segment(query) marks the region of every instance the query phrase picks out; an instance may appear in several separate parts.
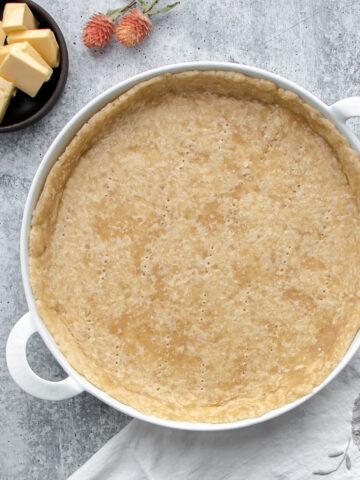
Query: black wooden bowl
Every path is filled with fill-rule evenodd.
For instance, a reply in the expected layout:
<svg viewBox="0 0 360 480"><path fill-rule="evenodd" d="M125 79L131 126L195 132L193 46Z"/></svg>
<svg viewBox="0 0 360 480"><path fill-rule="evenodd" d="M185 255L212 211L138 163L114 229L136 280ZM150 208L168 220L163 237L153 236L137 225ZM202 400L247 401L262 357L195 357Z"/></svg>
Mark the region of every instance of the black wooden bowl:
<svg viewBox="0 0 360 480"><path fill-rule="evenodd" d="M10 132L24 128L35 123L50 111L60 96L65 86L67 78L69 65L67 47L63 36L60 29L52 17L40 6L30 0L10 0L8 1L0 0L0 20L2 17L4 8L6 3L27 3L35 17L40 23L38 28L50 28L54 33L60 48L60 62L59 66L53 69L53 73L49 81L44 83L37 95L32 98L18 89L16 96L11 101L7 111L0 126L0 133Z"/></svg>

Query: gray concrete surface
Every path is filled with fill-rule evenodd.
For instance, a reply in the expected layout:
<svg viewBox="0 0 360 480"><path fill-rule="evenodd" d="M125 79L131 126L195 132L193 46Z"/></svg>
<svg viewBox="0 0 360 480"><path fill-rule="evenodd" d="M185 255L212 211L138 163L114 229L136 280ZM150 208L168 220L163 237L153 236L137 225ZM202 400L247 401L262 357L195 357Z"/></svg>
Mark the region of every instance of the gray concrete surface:
<svg viewBox="0 0 360 480"><path fill-rule="evenodd" d="M360 94L360 36L359 32L360 4L358 0L206 0L200 1L182 0L180 5L170 13L154 19L154 31L142 45L132 49L125 49L114 41L102 51L90 52L82 45L81 32L83 24L93 12L106 10L126 3L122 0L61 1L39 0L40 4L52 14L62 29L69 48L70 68L68 81L64 94L53 110L37 124L23 131L0 136L0 406L0 479L65 479L129 421L128 417L115 411L86 394L61 402L47 402L33 398L20 390L9 377L5 362L5 343L12 325L27 309L21 281L18 247L22 210L31 181L41 159L54 137L70 118L84 105L102 91L127 77L153 67L181 61L202 60L234 61L264 68L295 81L329 103L350 95ZM30 362L36 372L53 379L61 378L62 373L38 336L29 343L28 354Z"/></svg>

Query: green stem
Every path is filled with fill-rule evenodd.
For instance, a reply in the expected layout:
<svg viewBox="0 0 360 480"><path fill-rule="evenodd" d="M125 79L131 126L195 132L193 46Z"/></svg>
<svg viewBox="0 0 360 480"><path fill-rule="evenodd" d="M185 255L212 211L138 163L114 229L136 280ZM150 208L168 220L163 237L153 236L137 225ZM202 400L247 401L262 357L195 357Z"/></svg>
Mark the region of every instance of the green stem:
<svg viewBox="0 0 360 480"><path fill-rule="evenodd" d="M116 21L118 17L134 6L136 4L136 0L131 0L126 6L118 9L112 10L108 10L106 14L111 20Z"/></svg>
<svg viewBox="0 0 360 480"><path fill-rule="evenodd" d="M146 12L148 16L156 15L157 14L166 12L173 8L177 5L181 3L179 1L167 6L161 9L157 10L153 12L149 11Z"/></svg>
<svg viewBox="0 0 360 480"><path fill-rule="evenodd" d="M139 0L139 4L140 3L142 7L144 12L148 10L148 6L146 2L143 0Z"/></svg>
<svg viewBox="0 0 360 480"><path fill-rule="evenodd" d="M148 8L143 12L146 13L151 12L151 11L156 4L159 3L160 0L153 0L153 1Z"/></svg>

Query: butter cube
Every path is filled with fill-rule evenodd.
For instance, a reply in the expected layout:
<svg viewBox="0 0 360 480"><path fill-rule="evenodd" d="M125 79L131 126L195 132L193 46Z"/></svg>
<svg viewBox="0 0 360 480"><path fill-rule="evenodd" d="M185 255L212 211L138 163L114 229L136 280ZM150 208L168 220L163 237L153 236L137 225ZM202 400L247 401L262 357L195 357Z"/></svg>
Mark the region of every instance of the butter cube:
<svg viewBox="0 0 360 480"><path fill-rule="evenodd" d="M8 54L10 51L14 46L15 45L7 45L0 47L0 66L4 59Z"/></svg>
<svg viewBox="0 0 360 480"><path fill-rule="evenodd" d="M47 63L37 51L27 42L22 42L17 44L7 45L0 47L0 66L4 59L13 48L19 49L32 57L38 62L50 71L51 71L51 69Z"/></svg>
<svg viewBox="0 0 360 480"><path fill-rule="evenodd" d="M7 43L12 44L27 41L42 57L51 67L57 67L59 64L59 47L54 34L51 29L35 29L31 30L12 32L7 36Z"/></svg>
<svg viewBox="0 0 360 480"><path fill-rule="evenodd" d="M19 49L26 54L31 56L34 60L41 64L45 68L49 70L51 76L52 70L51 68L38 52L35 48L34 48L27 42L20 42L22 43L14 44L11 46L14 48Z"/></svg>
<svg viewBox="0 0 360 480"><path fill-rule="evenodd" d="M26 3L7 3L4 9L2 23L2 28L6 34L11 33L9 32L20 30L33 29L37 28L39 24L33 15L30 9Z"/></svg>
<svg viewBox="0 0 360 480"><path fill-rule="evenodd" d="M29 96L34 97L42 86L51 76L52 70L35 50L26 42L13 45L9 52L0 65L0 75L14 83L15 86L29 95Z"/></svg>
<svg viewBox="0 0 360 480"><path fill-rule="evenodd" d="M3 44L4 45L6 37L6 33L4 31L2 27L2 23L0 20L0 48Z"/></svg>
<svg viewBox="0 0 360 480"><path fill-rule="evenodd" d="M15 89L14 84L5 79L0 76L0 123L1 123L5 114L9 104L12 96L13 96Z"/></svg>

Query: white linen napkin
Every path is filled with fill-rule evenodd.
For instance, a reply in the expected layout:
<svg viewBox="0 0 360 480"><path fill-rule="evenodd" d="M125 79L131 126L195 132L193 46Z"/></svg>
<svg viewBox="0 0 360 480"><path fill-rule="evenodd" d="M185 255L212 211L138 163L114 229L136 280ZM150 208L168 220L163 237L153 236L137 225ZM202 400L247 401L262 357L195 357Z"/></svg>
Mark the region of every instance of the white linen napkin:
<svg viewBox="0 0 360 480"><path fill-rule="evenodd" d="M325 478L331 480L360 479L360 354L358 354L348 367L324 390L298 408L278 418L253 427L227 432L185 432L154 426L135 419L116 435L76 472L68 480L196 480L200 479L253 480L297 480Z"/></svg>

